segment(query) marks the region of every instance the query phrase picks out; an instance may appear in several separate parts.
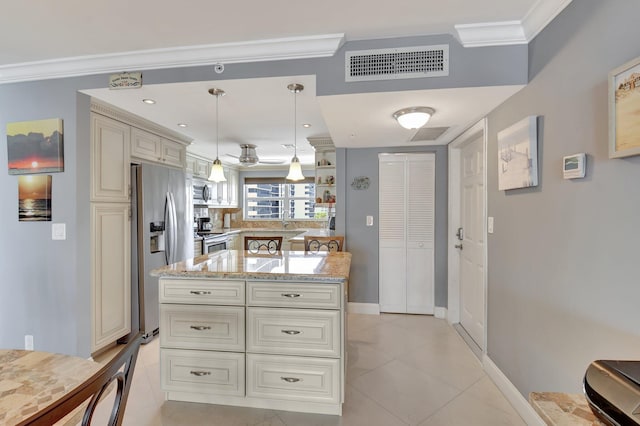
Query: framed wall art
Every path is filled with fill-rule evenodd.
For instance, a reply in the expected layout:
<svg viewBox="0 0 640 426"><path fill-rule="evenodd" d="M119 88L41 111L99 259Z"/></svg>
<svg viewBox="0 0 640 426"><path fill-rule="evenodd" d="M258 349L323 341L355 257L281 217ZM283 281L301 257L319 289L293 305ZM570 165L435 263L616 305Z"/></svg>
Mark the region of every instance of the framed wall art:
<svg viewBox="0 0 640 426"><path fill-rule="evenodd" d="M609 74L609 158L615 158L627 157L640 154L640 112L640 58L637 58L613 70Z"/></svg>
<svg viewBox="0 0 640 426"><path fill-rule="evenodd" d="M18 177L18 213L19 221L52 221L51 211L52 191L52 175L22 175Z"/></svg>
<svg viewBox="0 0 640 426"><path fill-rule="evenodd" d="M8 156L8 171L10 175L63 172L64 168L63 141L63 119L46 119L40 120L8 123L6 127Z"/></svg>
<svg viewBox="0 0 640 426"><path fill-rule="evenodd" d="M497 133L498 145L498 182L499 190L507 190L519 188L538 186L537 154L537 116L530 116Z"/></svg>

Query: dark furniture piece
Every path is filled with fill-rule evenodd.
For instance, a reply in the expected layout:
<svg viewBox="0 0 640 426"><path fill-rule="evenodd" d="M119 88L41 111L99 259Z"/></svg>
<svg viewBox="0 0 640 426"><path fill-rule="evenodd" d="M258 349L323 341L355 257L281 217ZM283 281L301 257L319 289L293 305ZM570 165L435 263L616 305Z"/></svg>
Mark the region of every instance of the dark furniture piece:
<svg viewBox="0 0 640 426"><path fill-rule="evenodd" d="M282 242L282 236L244 236L244 248L252 253L256 253L262 251L266 251L270 253L274 253L281 250Z"/></svg>
<svg viewBox="0 0 640 426"><path fill-rule="evenodd" d="M89 403L84 413L81 426L89 426L96 407L99 401L113 382L117 385L115 398L108 424L110 426L120 426L122 422L138 353L142 338L142 334L140 333L133 338L106 364L97 372L75 389L54 404L36 413L31 417L22 422L17 426L51 426L90 399Z"/></svg>
<svg viewBox="0 0 640 426"><path fill-rule="evenodd" d="M305 252L309 252L316 253L320 251L335 251L339 252L343 251L344 240L344 236L331 236L327 237L317 236L304 236L304 240Z"/></svg>

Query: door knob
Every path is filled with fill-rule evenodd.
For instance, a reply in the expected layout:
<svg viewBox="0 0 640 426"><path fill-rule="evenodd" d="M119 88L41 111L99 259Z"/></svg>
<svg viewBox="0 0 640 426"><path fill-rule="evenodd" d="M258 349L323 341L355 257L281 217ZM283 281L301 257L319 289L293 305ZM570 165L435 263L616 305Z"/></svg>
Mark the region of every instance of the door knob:
<svg viewBox="0 0 640 426"><path fill-rule="evenodd" d="M458 249L463 250L463 245L461 244L456 244L458 245L453 246Z"/></svg>

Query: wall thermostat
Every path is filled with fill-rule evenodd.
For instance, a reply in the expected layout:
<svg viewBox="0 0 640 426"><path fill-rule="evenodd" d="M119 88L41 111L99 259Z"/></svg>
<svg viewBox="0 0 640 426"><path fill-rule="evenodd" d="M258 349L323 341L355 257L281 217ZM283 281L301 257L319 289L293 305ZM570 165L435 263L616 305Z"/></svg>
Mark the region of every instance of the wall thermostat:
<svg viewBox="0 0 640 426"><path fill-rule="evenodd" d="M563 178L566 179L584 178L585 176L586 157L585 153L581 153L563 157Z"/></svg>

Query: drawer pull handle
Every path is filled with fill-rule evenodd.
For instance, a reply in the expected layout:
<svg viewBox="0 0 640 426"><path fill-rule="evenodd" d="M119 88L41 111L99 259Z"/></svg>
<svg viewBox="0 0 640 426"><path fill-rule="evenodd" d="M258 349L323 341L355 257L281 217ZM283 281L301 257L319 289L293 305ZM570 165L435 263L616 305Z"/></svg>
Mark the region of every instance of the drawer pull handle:
<svg viewBox="0 0 640 426"><path fill-rule="evenodd" d="M201 326L191 325L190 328L199 331L210 330L211 328L211 326Z"/></svg>
<svg viewBox="0 0 640 426"><path fill-rule="evenodd" d="M281 381L282 380L288 383L294 383L299 382L303 379L292 377L281 377Z"/></svg>
<svg viewBox="0 0 640 426"><path fill-rule="evenodd" d="M295 330L281 330L282 333L289 335L297 335L301 333L301 331Z"/></svg>
<svg viewBox="0 0 640 426"><path fill-rule="evenodd" d="M211 291L196 291L192 290L191 292L190 290L190 294L197 295L210 295L211 293Z"/></svg>
<svg viewBox="0 0 640 426"><path fill-rule="evenodd" d="M301 296L300 294L294 293L282 293L284 294L280 294L284 297L293 298L297 298Z"/></svg>
<svg viewBox="0 0 640 426"><path fill-rule="evenodd" d="M195 376L200 377L208 375L211 375L211 372L207 371L190 371L190 375L191 374Z"/></svg>

